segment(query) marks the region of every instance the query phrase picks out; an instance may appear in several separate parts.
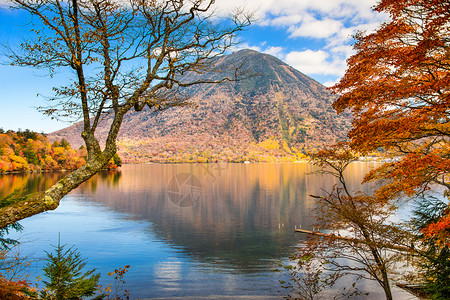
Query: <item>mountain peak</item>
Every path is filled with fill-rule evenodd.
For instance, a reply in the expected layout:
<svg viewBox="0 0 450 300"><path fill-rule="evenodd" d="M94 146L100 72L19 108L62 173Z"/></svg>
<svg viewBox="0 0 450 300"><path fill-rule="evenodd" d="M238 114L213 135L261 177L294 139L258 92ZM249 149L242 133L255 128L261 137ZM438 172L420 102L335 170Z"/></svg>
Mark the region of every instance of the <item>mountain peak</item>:
<svg viewBox="0 0 450 300"><path fill-rule="evenodd" d="M188 92L192 97L193 107L173 108L156 115L148 111L128 113L124 119L118 139L119 154L125 162L146 162L150 161L163 162L262 161L279 161L286 157L296 160L303 151L345 138L351 119L346 115L337 115L331 106L334 99L324 86L273 56L248 49L244 49L219 58L214 65L220 70L225 70L220 75L215 72L202 74L201 77L210 80L222 75L234 66L243 66L250 76L239 81L220 84L203 84L190 87ZM71 132L81 132L81 124L76 124L79 128L68 128L49 135L54 138L64 138L73 144L81 144L81 138ZM103 141L107 134L107 119L98 130L98 137Z"/></svg>
<svg viewBox="0 0 450 300"><path fill-rule="evenodd" d="M263 60L270 62L270 64L282 65L286 65L287 66L288 65L276 57L272 55L264 53L262 53L252 49L242 49L240 50L232 53L228 55L223 56L222 59L225 61L242 60L244 59L249 61L250 62L254 61L255 62Z"/></svg>
<svg viewBox="0 0 450 300"><path fill-rule="evenodd" d="M263 53L257 51L252 49L248 49L249 48L245 49L241 49L237 51L236 51L232 53L240 54L244 54L248 53L253 54L262 55Z"/></svg>
<svg viewBox="0 0 450 300"><path fill-rule="evenodd" d="M269 54L259 52L255 50L251 49L242 49L225 56L224 57L232 58L235 56L243 56L252 57L250 56L259 57L263 57L265 56L274 58L279 59ZM281 60L279 61L283 63Z"/></svg>
<svg viewBox="0 0 450 300"><path fill-rule="evenodd" d="M266 93L272 88L282 85L297 85L299 89L308 90L312 93L323 93L328 94L325 87L313 79L290 66L273 55L261 53L251 49L244 49L222 57L216 63L216 68L226 70L233 66L241 66L249 74L254 75L247 79L243 80L237 85L237 92L254 94L257 93Z"/></svg>

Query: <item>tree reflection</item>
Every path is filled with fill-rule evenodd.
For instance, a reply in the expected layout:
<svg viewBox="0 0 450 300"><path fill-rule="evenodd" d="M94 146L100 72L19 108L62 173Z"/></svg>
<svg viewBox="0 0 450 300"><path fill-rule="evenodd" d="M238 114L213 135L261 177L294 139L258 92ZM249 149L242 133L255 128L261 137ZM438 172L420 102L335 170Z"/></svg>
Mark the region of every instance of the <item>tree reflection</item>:
<svg viewBox="0 0 450 300"><path fill-rule="evenodd" d="M253 272L258 269L272 267L274 262L292 253L303 236L294 234L295 225L310 230L315 202L309 195L320 194L322 189L327 190L334 185L334 179L308 175L312 170L312 165L306 164L174 164L125 165L119 170L103 171L73 191L72 195L81 195L76 201L94 201L102 204L114 211L120 211L126 218L151 222L148 228L149 237L155 235L175 249L180 250L199 261L224 265L234 272ZM57 173L29 174L0 177L1 187L9 187L12 191L15 187L25 184L29 190L44 190L58 180L61 174ZM359 184L368 166L360 164L350 169L354 185ZM193 205L182 205L173 199L182 199L184 204L190 203ZM173 198L174 192L179 193L178 198ZM2 193L9 192L3 189Z"/></svg>
<svg viewBox="0 0 450 300"><path fill-rule="evenodd" d="M59 180L65 174L62 172L52 172L50 173L28 173L18 174L0 175L0 197L5 197L13 193L15 190L20 189L23 195L43 191L47 189Z"/></svg>
<svg viewBox="0 0 450 300"><path fill-rule="evenodd" d="M122 167L122 172L117 179L112 173L98 175L78 189L84 194L90 194L85 199L103 203L112 209L126 213L132 219L145 220L152 223L148 230L177 249L181 249L198 260L232 265L234 269L247 270L266 266L281 258L290 254L303 236L295 235L294 230L295 226L310 227L312 211L316 202L307 195L331 187L334 181L307 175L312 167L307 164L249 164L210 165L194 164L164 165L154 164L150 165L128 165ZM176 197L191 205L180 205L174 198L174 192ZM199 197L194 199L190 203L188 197Z"/></svg>

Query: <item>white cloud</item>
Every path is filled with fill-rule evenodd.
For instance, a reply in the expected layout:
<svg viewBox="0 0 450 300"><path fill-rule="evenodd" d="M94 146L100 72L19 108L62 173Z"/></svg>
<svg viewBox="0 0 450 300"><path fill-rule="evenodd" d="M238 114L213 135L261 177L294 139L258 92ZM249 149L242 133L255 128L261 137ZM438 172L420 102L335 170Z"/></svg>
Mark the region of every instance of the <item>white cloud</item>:
<svg viewBox="0 0 450 300"><path fill-rule="evenodd" d="M353 47L349 45L337 45L339 46L331 47L328 51L334 55L345 57L350 57L354 52Z"/></svg>
<svg viewBox="0 0 450 300"><path fill-rule="evenodd" d="M378 0L245 0L245 8L254 11L258 21L254 24L263 28L273 27L286 31L286 42L276 38L278 45L267 38L267 44L258 46L256 50L277 56L300 71L309 75L334 76L342 76L347 68L346 61L354 52L351 46L352 38L357 31L365 30L369 32L374 30L386 17L372 11L372 7L377 4ZM242 7L243 0L216 0L216 6L222 10L238 6ZM333 84L330 80L327 84Z"/></svg>
<svg viewBox="0 0 450 300"><path fill-rule="evenodd" d="M246 7L247 9L255 11L257 17L261 18L270 16L274 17L287 16L292 16L298 14L302 15L306 11L313 11L322 14L338 17L349 17L356 14L364 19L370 18L374 15L370 8L377 3L377 0L246 0L245 2L242 0L216 0L216 7L223 11L228 11L235 7Z"/></svg>
<svg viewBox="0 0 450 300"><path fill-rule="evenodd" d="M304 51L293 51L286 54L285 59L286 63L287 63L296 69L306 74L311 75L317 74L324 75L331 75L342 76L346 69L346 64L344 59L343 61L340 57L331 55L327 52L322 50L315 51L311 50L306 50Z"/></svg>
<svg viewBox="0 0 450 300"><path fill-rule="evenodd" d="M323 83L324 86L329 87L333 86L338 82L336 81L327 81Z"/></svg>
<svg viewBox="0 0 450 300"><path fill-rule="evenodd" d="M293 51L287 54L285 58L286 62L293 67L306 73L309 74L321 73L322 71L317 71L317 66L321 65L325 65L329 55L327 52L321 50L317 51L309 50L304 51Z"/></svg>
<svg viewBox="0 0 450 300"><path fill-rule="evenodd" d="M338 33L342 30L343 26L342 22L336 20L328 19L322 20L318 20L314 19L309 21L302 22L299 27L292 27L288 30L291 32L291 37L304 37L319 38L319 39L323 38L327 38Z"/></svg>
<svg viewBox="0 0 450 300"><path fill-rule="evenodd" d="M262 25L266 25L283 26L290 26L296 24L297 24L302 21L303 17L302 15L298 14L295 14L291 15L284 15L276 17L270 20L268 19L262 22Z"/></svg>
<svg viewBox="0 0 450 300"><path fill-rule="evenodd" d="M284 50L283 47L279 47L271 46L262 51L262 52L268 54L275 56L279 58L283 58L284 54L283 53Z"/></svg>

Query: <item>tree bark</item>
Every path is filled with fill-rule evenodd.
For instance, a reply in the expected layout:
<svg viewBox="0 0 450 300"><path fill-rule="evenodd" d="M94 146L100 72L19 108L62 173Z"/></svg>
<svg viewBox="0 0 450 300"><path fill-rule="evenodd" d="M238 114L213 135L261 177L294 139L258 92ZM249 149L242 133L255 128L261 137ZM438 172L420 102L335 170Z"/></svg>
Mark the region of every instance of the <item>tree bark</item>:
<svg viewBox="0 0 450 300"><path fill-rule="evenodd" d="M115 151L111 151L110 146L97 156L78 169L64 177L46 191L33 196L30 198L7 207L0 209L0 229L8 225L42 212L57 209L61 199L71 191L100 171L109 161L114 155Z"/></svg>

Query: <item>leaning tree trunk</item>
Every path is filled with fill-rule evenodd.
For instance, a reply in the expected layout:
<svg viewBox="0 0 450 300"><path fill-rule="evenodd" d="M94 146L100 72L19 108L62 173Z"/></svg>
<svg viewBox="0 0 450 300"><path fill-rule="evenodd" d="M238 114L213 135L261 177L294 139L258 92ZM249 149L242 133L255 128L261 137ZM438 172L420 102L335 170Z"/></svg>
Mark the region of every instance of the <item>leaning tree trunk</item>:
<svg viewBox="0 0 450 300"><path fill-rule="evenodd" d="M78 169L64 177L46 191L33 196L25 200L0 209L0 229L8 225L23 219L42 212L56 209L58 206L60 201L64 196L84 182L100 171L109 161L116 151L105 150L96 157L90 160L84 165Z"/></svg>
<svg viewBox="0 0 450 300"><path fill-rule="evenodd" d="M0 229L23 219L45 211L52 210L57 208L61 199L71 191L96 174L107 164L116 152L116 140L124 115L129 107L125 107L116 114L110 128L105 148L102 152L99 147L93 147L94 144L98 145L98 141L94 137L93 133L87 135L83 133L83 137L88 147L92 149L88 155L88 159L85 165L64 177L46 191L32 196L27 199L6 207L0 209Z"/></svg>

